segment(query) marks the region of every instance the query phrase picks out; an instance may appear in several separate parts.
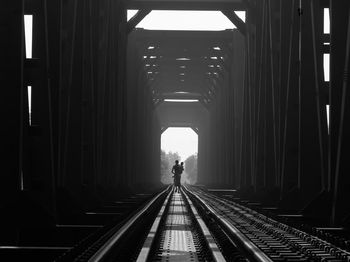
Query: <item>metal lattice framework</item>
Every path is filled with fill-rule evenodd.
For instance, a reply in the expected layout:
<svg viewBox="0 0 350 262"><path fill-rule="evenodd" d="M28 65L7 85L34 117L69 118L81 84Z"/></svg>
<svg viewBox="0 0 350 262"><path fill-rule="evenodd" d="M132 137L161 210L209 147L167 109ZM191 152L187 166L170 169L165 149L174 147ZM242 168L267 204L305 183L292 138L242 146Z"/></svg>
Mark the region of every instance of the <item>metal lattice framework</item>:
<svg viewBox="0 0 350 262"><path fill-rule="evenodd" d="M105 0L14 0L1 2L0 28L6 35L0 42L3 57L1 67L1 118L4 134L1 147L3 158L0 203L6 205L9 199L24 190L33 193L41 204L52 214L56 214L57 187L65 187L79 193L83 186L96 193L97 188L120 187L159 181L159 167L160 133L164 129L154 111L165 98L196 98L202 102L210 120L199 131L199 168L202 181L211 184L232 186L259 198L263 196L299 211L308 204L334 226L348 218L350 133L349 73L350 49L350 2L346 0L136 0L125 1ZM153 32L133 29L139 22L154 9L201 10L220 10L237 26L237 30L218 32ZM25 57L23 18L25 14L33 14L33 60ZM329 8L331 24L330 34L323 34L323 8ZM330 81L325 81L323 73L323 55L330 53ZM32 86L32 101L31 124L29 121L28 86ZM246 10L245 24L235 15L234 10ZM126 9L139 9L138 13L128 22ZM324 212L322 196L330 203ZM327 123L327 105L330 109L329 127ZM148 163L154 163L151 171ZM136 158L141 162L134 164Z"/></svg>
<svg viewBox="0 0 350 262"><path fill-rule="evenodd" d="M129 41L136 41L139 48L138 52L142 57L142 67L147 80L147 84L151 88L155 103L167 99L197 99L205 105L209 104L214 97L219 88L220 84L224 79L227 74L227 68L230 62L230 44L232 40L232 30L216 32L155 31L151 31L139 29L134 31L130 37Z"/></svg>

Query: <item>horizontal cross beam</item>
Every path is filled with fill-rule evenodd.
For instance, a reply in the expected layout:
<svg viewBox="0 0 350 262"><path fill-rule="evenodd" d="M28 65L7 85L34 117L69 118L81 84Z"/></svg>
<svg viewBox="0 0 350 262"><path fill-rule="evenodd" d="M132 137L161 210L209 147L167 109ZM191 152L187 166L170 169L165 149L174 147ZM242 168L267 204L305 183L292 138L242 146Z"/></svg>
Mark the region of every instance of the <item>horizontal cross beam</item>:
<svg viewBox="0 0 350 262"><path fill-rule="evenodd" d="M247 7L243 0L217 0L211 1L175 0L132 0L127 1L126 6L128 9L136 9L149 8L155 10L238 10L246 10Z"/></svg>

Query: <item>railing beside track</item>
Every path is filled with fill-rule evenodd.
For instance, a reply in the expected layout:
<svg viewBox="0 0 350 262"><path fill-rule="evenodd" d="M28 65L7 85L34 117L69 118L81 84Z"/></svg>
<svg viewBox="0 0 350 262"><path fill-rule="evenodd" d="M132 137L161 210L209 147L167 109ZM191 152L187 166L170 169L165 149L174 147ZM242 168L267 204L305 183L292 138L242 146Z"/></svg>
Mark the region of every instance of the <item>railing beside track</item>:
<svg viewBox="0 0 350 262"><path fill-rule="evenodd" d="M100 262L104 261L113 249L113 248L122 238L126 232L130 229L137 223L138 223L143 216L152 205L161 197L168 192L171 194L170 190L169 190L171 186L168 186L167 188L158 194L154 197L138 212L134 215L119 229L100 247L88 261L91 262Z"/></svg>

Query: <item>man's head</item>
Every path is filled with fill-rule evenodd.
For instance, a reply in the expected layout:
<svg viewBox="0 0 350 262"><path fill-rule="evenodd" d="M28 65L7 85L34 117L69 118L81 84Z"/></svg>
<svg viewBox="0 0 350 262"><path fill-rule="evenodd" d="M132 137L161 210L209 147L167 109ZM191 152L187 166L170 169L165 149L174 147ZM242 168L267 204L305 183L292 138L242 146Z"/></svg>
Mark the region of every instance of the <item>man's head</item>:
<svg viewBox="0 0 350 262"><path fill-rule="evenodd" d="M185 162L181 162L181 165L185 164L183 163Z"/></svg>
<svg viewBox="0 0 350 262"><path fill-rule="evenodd" d="M176 159L175 164L179 164L179 161L177 160Z"/></svg>

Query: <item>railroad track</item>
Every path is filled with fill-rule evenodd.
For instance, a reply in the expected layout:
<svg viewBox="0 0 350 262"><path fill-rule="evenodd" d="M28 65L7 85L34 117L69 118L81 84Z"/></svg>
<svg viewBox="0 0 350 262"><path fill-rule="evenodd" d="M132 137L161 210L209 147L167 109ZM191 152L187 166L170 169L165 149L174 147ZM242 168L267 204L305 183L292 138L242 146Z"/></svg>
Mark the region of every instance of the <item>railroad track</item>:
<svg viewBox="0 0 350 262"><path fill-rule="evenodd" d="M220 198L196 188L192 187L186 189L189 194L199 202L215 220L223 226L243 249L248 252L250 259L258 261L329 261L333 262L350 261L350 254L349 252L315 236L311 235L270 218L251 209L229 200Z"/></svg>
<svg viewBox="0 0 350 262"><path fill-rule="evenodd" d="M221 262L226 261L223 255L215 242L211 233L199 214L196 208L185 192L175 193L171 192L164 203L162 208L153 224L136 262L157 261L214 261Z"/></svg>
<svg viewBox="0 0 350 262"><path fill-rule="evenodd" d="M124 225L100 238L99 242L87 248L75 261L135 261L139 262L154 261L246 261L257 261L261 262L276 261L310 261L331 262L350 261L350 253L324 240L277 221L258 212L231 200L222 198L196 187L190 187L184 186L180 193L175 193L171 187L158 194L138 212L128 219Z"/></svg>

